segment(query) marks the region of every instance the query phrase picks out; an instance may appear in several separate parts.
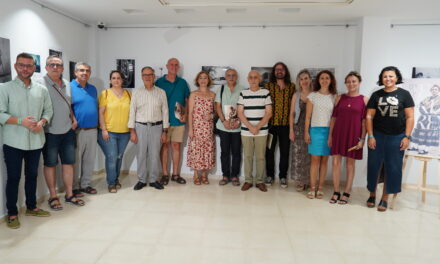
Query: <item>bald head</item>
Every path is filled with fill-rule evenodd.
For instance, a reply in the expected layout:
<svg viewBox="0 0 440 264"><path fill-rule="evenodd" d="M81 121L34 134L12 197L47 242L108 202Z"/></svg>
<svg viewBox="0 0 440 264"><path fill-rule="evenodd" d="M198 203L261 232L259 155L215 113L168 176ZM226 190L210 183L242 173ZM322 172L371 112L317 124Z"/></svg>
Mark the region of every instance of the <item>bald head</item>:
<svg viewBox="0 0 440 264"><path fill-rule="evenodd" d="M258 71L252 70L251 70L248 75L248 81L251 89L252 88L258 88L262 78L260 73Z"/></svg>
<svg viewBox="0 0 440 264"><path fill-rule="evenodd" d="M170 58L167 63L166 68L167 66L168 73L169 75L176 76L178 72L180 69L180 63L178 59L174 58Z"/></svg>

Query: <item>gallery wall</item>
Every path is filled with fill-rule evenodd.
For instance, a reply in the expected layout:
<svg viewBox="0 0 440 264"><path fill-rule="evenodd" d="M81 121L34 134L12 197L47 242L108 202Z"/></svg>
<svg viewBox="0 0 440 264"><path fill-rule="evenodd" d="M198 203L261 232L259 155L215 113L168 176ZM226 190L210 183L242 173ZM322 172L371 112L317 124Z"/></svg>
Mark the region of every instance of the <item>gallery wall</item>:
<svg viewBox="0 0 440 264"><path fill-rule="evenodd" d="M39 55L42 66L41 73L35 73L33 77L38 78L45 74L45 59L48 55L50 49L58 50L63 52L63 58L66 62L65 78L68 78L68 60L78 61L82 60L89 61L90 55L90 40L93 35L93 31L78 23L65 18L46 9L43 9L29 1L23 0L14 0L2 5L0 12L0 37L5 38L10 40L10 47L11 63L14 64L16 55L22 52L27 52ZM3 156L3 150L0 153L0 217L6 213L5 204L5 193L6 175ZM47 193L47 190L42 171L42 160L41 158L38 183L38 197ZM24 176L20 185L19 203L23 205L24 201L23 189ZM0 145L3 145L2 138L2 129L0 129ZM15 78L16 72L12 68L12 78Z"/></svg>

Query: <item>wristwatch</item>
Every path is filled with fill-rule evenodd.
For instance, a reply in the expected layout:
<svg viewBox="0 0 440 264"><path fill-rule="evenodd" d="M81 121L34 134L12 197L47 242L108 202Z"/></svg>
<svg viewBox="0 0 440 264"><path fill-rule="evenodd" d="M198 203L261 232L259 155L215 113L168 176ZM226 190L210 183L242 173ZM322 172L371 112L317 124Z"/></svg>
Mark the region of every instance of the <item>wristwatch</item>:
<svg viewBox="0 0 440 264"><path fill-rule="evenodd" d="M409 135L410 136L406 135L403 137L407 138L409 138L407 139L411 141L412 139L413 138Z"/></svg>

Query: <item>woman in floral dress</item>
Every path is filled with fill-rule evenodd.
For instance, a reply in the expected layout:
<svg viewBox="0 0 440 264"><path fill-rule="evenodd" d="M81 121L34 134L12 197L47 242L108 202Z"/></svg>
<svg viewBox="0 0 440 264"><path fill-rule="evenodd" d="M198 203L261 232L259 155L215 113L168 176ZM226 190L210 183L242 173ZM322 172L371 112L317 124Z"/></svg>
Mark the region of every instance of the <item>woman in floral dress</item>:
<svg viewBox="0 0 440 264"><path fill-rule="evenodd" d="M188 132L189 138L187 157L187 166L194 170L194 184L198 185L202 184L209 184L208 177L208 170L212 169L215 165L215 137L213 132L214 126L214 105L215 93L209 90L212 83L212 80L208 73L202 71L196 75L195 84L198 88L198 89L192 92L189 98L188 117L188 124L189 128Z"/></svg>

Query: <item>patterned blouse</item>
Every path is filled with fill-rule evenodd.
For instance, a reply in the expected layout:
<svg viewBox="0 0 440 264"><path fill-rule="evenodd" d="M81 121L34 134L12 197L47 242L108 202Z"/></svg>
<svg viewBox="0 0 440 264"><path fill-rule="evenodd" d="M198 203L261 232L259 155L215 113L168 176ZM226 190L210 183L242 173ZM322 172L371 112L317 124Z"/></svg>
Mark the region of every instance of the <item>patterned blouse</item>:
<svg viewBox="0 0 440 264"><path fill-rule="evenodd" d="M281 126L289 126L289 117L291 101L292 97L295 92L295 84L293 83L287 84L283 90L275 83L270 82L265 84L264 88L268 89L270 93L271 99L272 99L273 115L270 121L270 125Z"/></svg>

